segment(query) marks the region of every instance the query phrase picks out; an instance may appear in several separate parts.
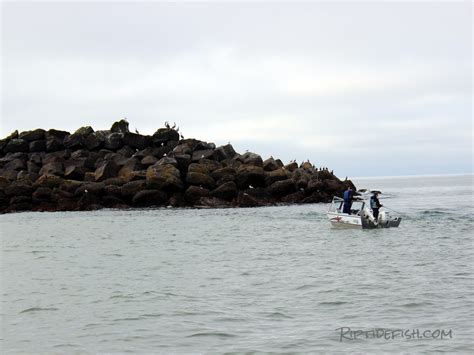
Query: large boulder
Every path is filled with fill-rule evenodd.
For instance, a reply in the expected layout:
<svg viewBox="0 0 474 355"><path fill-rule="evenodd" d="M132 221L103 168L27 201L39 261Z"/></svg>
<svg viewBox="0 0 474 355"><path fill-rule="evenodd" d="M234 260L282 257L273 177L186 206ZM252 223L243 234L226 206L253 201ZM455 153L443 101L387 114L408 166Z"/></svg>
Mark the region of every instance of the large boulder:
<svg viewBox="0 0 474 355"><path fill-rule="evenodd" d="M276 196L283 196L291 193L296 191L296 187L295 182L291 179L285 179L287 180L282 180L274 182L270 187L269 185L269 189L272 194Z"/></svg>
<svg viewBox="0 0 474 355"><path fill-rule="evenodd" d="M186 177L186 182L191 185L202 186L208 188L212 188L215 186L215 182L213 178L209 175L197 172L188 172L187 176Z"/></svg>
<svg viewBox="0 0 474 355"><path fill-rule="evenodd" d="M25 169L26 167L25 161L21 159L15 159L5 164L4 168L10 170L15 170L19 171Z"/></svg>
<svg viewBox="0 0 474 355"><path fill-rule="evenodd" d="M270 157L263 162L263 167L265 171L273 171L283 167L283 165L280 160L276 160L272 157Z"/></svg>
<svg viewBox="0 0 474 355"><path fill-rule="evenodd" d="M63 143L65 139L65 138L69 136L69 132L59 130L51 129L45 132L46 145L46 149L48 152L52 152L64 149L64 145Z"/></svg>
<svg viewBox="0 0 474 355"><path fill-rule="evenodd" d="M127 120L126 119L122 119L122 120L116 122L115 121L111 127L110 131L112 132L121 133L128 133L129 131L129 124Z"/></svg>
<svg viewBox="0 0 474 355"><path fill-rule="evenodd" d="M142 190L146 189L146 184L145 180L138 180L136 181L132 181L125 184L121 187L121 193L123 198L128 199L132 198L135 194Z"/></svg>
<svg viewBox="0 0 474 355"><path fill-rule="evenodd" d="M245 192L242 192L238 195L236 204L240 207L256 207L263 206L264 204L256 198L252 196Z"/></svg>
<svg viewBox="0 0 474 355"><path fill-rule="evenodd" d="M227 144L227 145L220 146L215 149L214 156L217 161L221 161L227 159L231 159L235 156L236 152L231 144Z"/></svg>
<svg viewBox="0 0 474 355"><path fill-rule="evenodd" d="M107 149L112 150L116 150L120 149L123 145L123 134L121 133L111 133L105 137L104 144L104 148Z"/></svg>
<svg viewBox="0 0 474 355"><path fill-rule="evenodd" d="M154 164L158 162L158 158L155 157L150 155L143 158L140 163L145 166L153 165Z"/></svg>
<svg viewBox="0 0 474 355"><path fill-rule="evenodd" d="M185 143L184 144L180 144L176 146L173 150L174 153L177 154L192 154L192 150L189 144Z"/></svg>
<svg viewBox="0 0 474 355"><path fill-rule="evenodd" d="M138 192L133 196L132 203L135 206L144 207L153 206L157 206L165 204L167 200L167 194L163 191L152 189L150 190L143 190Z"/></svg>
<svg viewBox="0 0 474 355"><path fill-rule="evenodd" d="M68 179L77 180L83 180L84 176L87 171L85 167L83 166L70 165L65 168L64 178Z"/></svg>
<svg viewBox="0 0 474 355"><path fill-rule="evenodd" d="M186 201L191 204L195 204L201 197L205 197L210 195L210 191L207 189L202 187L196 186L189 186L185 193L185 197L184 195Z"/></svg>
<svg viewBox="0 0 474 355"><path fill-rule="evenodd" d="M140 170L143 169L143 165L136 158L132 157L127 160L127 161L121 168L118 173L118 176L128 182L128 181L132 181L132 179L136 176L135 172Z"/></svg>
<svg viewBox="0 0 474 355"><path fill-rule="evenodd" d="M152 189L156 188L158 189L177 190L181 190L183 187L179 171L174 165L170 164L161 165L157 163L155 165L148 167L146 174L146 182L148 187Z"/></svg>
<svg viewBox="0 0 474 355"><path fill-rule="evenodd" d="M89 126L84 126L75 131L74 133L70 135L65 138L63 143L65 147L70 149L83 147L83 145L86 139L90 134L94 132L94 130Z"/></svg>
<svg viewBox="0 0 474 355"><path fill-rule="evenodd" d="M164 145L169 141L179 141L180 137L178 131L175 130L171 128L160 128L153 134L152 139L153 143L158 146L160 145Z"/></svg>
<svg viewBox="0 0 474 355"><path fill-rule="evenodd" d="M197 150L193 152L192 157L192 161L194 162L198 161L202 159L212 159L214 154L214 150L210 149L206 149L208 150Z"/></svg>
<svg viewBox="0 0 474 355"><path fill-rule="evenodd" d="M32 152L42 152L46 151L46 141L44 140L34 140L36 141L31 141L29 144L29 151Z"/></svg>
<svg viewBox="0 0 474 355"><path fill-rule="evenodd" d="M283 168L279 168L277 169L272 171L266 172L266 176L265 181L266 179L266 185L268 186L279 180L284 180L288 179L290 174L284 169Z"/></svg>
<svg viewBox="0 0 474 355"><path fill-rule="evenodd" d="M45 136L45 130L43 129L38 128L38 129L27 131L22 132L19 134L19 138L22 139L23 139L29 142L37 140L43 140Z"/></svg>
<svg viewBox="0 0 474 355"><path fill-rule="evenodd" d="M188 173L194 173L209 174L210 172L207 166L202 164L195 163L191 163L188 167Z"/></svg>
<svg viewBox="0 0 474 355"><path fill-rule="evenodd" d="M265 186L265 173L262 167L251 165L243 165L238 168L236 176L236 182L239 189L246 189L250 187L250 186L255 187L261 187Z"/></svg>
<svg viewBox="0 0 474 355"><path fill-rule="evenodd" d="M112 160L108 161L103 161L98 167L95 172L95 181L102 181L109 178L116 177L118 173L119 169L118 165Z"/></svg>
<svg viewBox="0 0 474 355"><path fill-rule="evenodd" d="M285 169L291 172L296 171L294 170L298 169L298 164L294 161L284 166Z"/></svg>
<svg viewBox="0 0 474 355"><path fill-rule="evenodd" d="M53 161L43 165L39 172L40 175L50 175L63 176L64 174L64 164L60 161Z"/></svg>
<svg viewBox="0 0 474 355"><path fill-rule="evenodd" d="M238 192L236 184L232 181L228 182L227 182L213 190L211 193L212 196L222 199L226 200L230 200L235 197L237 196Z"/></svg>
<svg viewBox="0 0 474 355"><path fill-rule="evenodd" d="M250 152L246 152L246 153L242 155L237 159L239 160L244 164L248 165L252 165L260 167L264 166L263 165L263 161L260 155Z"/></svg>
<svg viewBox="0 0 474 355"><path fill-rule="evenodd" d="M133 133L128 132L123 134L123 142L125 145L130 147L134 149L142 150L149 146L151 143L151 137Z"/></svg>
<svg viewBox="0 0 474 355"><path fill-rule="evenodd" d="M211 174L211 178L212 177L217 181L227 176L232 176L232 180L233 180L236 174L236 170L234 168L228 167L224 167L219 169L214 170Z"/></svg>
<svg viewBox="0 0 474 355"><path fill-rule="evenodd" d="M37 187L47 187L52 189L53 188L58 186L62 184L63 180L61 177L54 175L49 175L45 174L47 175L42 175L35 181L34 186Z"/></svg>
<svg viewBox="0 0 474 355"><path fill-rule="evenodd" d="M97 131L93 132L86 137L83 144L86 149L91 150L97 150L102 148L106 137L109 133L109 131L105 131L101 130L102 131Z"/></svg>
<svg viewBox="0 0 474 355"><path fill-rule="evenodd" d="M3 139L0 140L0 150L3 150L7 144L8 144L11 139L15 139L18 138L19 134L18 135L18 130L16 130L13 132L8 136Z"/></svg>
<svg viewBox="0 0 474 355"><path fill-rule="evenodd" d="M31 194L34 190L32 185L24 181L14 181L8 185L4 188L5 195L8 197L19 196L31 196Z"/></svg>
<svg viewBox="0 0 474 355"><path fill-rule="evenodd" d="M4 149L5 152L13 152L11 153L20 152L28 152L29 148L29 144L26 140L22 139L11 139L6 145Z"/></svg>

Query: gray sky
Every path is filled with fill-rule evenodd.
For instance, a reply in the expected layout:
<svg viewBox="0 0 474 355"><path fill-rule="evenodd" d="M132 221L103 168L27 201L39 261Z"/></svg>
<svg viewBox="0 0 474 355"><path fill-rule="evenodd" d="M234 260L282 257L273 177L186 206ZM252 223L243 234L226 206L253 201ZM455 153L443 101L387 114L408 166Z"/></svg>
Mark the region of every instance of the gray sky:
<svg viewBox="0 0 474 355"><path fill-rule="evenodd" d="M7 3L2 3L2 137L15 129L54 128L73 131L83 124L106 130L117 119L127 117L132 129L151 134L166 121L176 122L184 135L223 144L230 142L241 152L247 150L288 160L305 160L334 169L338 177L472 172L472 6L470 2L380 3L161 3L157 2Z"/></svg>

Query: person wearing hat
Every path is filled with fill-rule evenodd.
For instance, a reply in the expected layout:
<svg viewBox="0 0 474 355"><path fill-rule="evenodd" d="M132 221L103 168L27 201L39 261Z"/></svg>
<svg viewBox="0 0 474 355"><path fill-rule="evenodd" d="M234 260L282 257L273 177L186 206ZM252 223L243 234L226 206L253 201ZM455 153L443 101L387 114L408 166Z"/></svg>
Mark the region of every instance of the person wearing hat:
<svg viewBox="0 0 474 355"><path fill-rule="evenodd" d="M373 215L376 222L378 222L379 210L380 207L383 207L378 198L378 196L380 193L380 191L372 191L373 194L370 199L370 206L373 212Z"/></svg>

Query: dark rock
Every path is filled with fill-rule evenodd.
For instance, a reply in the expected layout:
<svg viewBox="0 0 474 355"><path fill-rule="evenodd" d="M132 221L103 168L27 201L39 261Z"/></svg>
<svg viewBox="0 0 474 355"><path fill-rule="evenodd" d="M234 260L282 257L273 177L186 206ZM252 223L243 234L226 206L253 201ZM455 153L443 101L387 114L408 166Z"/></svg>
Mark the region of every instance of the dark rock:
<svg viewBox="0 0 474 355"><path fill-rule="evenodd" d="M59 187L61 190L66 191L70 193L75 193L75 192L79 187L83 185L83 182L74 180L66 180L62 181Z"/></svg>
<svg viewBox="0 0 474 355"><path fill-rule="evenodd" d="M202 159L210 159L212 158L214 154L214 150L208 149L210 150L197 150L193 152L192 156L192 160L193 162L198 161Z"/></svg>
<svg viewBox="0 0 474 355"><path fill-rule="evenodd" d="M156 157L160 159L166 154L170 152L170 148L166 147L149 147L145 149L137 152L132 156L140 160L147 156L151 155Z"/></svg>
<svg viewBox="0 0 474 355"><path fill-rule="evenodd" d="M33 191L33 189L32 185L23 181L14 181L7 185L4 189L5 194L7 197L18 196L30 196Z"/></svg>
<svg viewBox="0 0 474 355"><path fill-rule="evenodd" d="M270 157L263 162L263 167L265 171L273 171L283 167L283 163L282 165L280 160L280 164L272 157Z"/></svg>
<svg viewBox="0 0 474 355"><path fill-rule="evenodd" d="M143 169L143 165L135 158L131 157L127 161L122 167L118 173L118 176L124 180L128 182L133 180L131 179L135 176L134 172L138 171L142 169Z"/></svg>
<svg viewBox="0 0 474 355"><path fill-rule="evenodd" d="M63 179L61 177L54 175L41 175L35 182L34 186L37 187L44 187L53 188L58 186L62 183Z"/></svg>
<svg viewBox="0 0 474 355"><path fill-rule="evenodd" d="M177 145L178 147L179 142L177 141L171 140L166 143L166 147L170 149L171 152Z"/></svg>
<svg viewBox="0 0 474 355"><path fill-rule="evenodd" d="M164 156L166 157L161 158L155 165L173 165L175 167L179 166L175 158Z"/></svg>
<svg viewBox="0 0 474 355"><path fill-rule="evenodd" d="M200 161L199 159L199 164L204 165L208 168L210 172L212 172L216 170L221 168L223 166L218 162L213 160L205 159L201 159Z"/></svg>
<svg viewBox="0 0 474 355"><path fill-rule="evenodd" d="M248 165L252 165L260 167L264 166L263 165L263 161L260 155L254 153L248 152L239 157L238 160L239 160L244 164Z"/></svg>
<svg viewBox="0 0 474 355"><path fill-rule="evenodd" d="M103 183L107 186L111 185L120 186L124 185L127 181L126 181L119 177L111 177L113 178L109 178L103 181Z"/></svg>
<svg viewBox="0 0 474 355"><path fill-rule="evenodd" d="M42 168L40 169L39 174L42 175L50 175L63 176L64 174L64 166L62 162L56 161L57 162L52 162L44 164Z"/></svg>
<svg viewBox="0 0 474 355"><path fill-rule="evenodd" d="M121 120L113 123L113 124L110 130L111 132L124 133L128 133L129 131L129 122L124 119Z"/></svg>
<svg viewBox="0 0 474 355"><path fill-rule="evenodd" d="M5 152L10 152L14 153L17 152L28 152L29 146L28 142L26 140L20 139L11 139L7 144L4 149Z"/></svg>
<svg viewBox="0 0 474 355"><path fill-rule="evenodd" d="M195 204L201 197L205 197L210 195L210 191L207 189L202 187L196 186L189 186L184 195L186 201L191 204Z"/></svg>
<svg viewBox="0 0 474 355"><path fill-rule="evenodd" d="M15 170L0 169L0 176L5 178L9 180L9 181L13 181L16 180L17 174L18 172Z"/></svg>
<svg viewBox="0 0 474 355"><path fill-rule="evenodd" d="M27 171L30 173L39 173L40 169L36 164L30 161L28 161L26 165L27 165Z"/></svg>
<svg viewBox="0 0 474 355"><path fill-rule="evenodd" d="M179 134L176 130L169 128L160 128L153 134L152 139L153 143L156 145L160 145L165 144L169 141L179 141L180 138Z"/></svg>
<svg viewBox="0 0 474 355"><path fill-rule="evenodd" d="M265 173L263 168L257 166L251 165L242 165L237 171L236 178L236 182L239 189L246 189L251 186L256 187L261 187L265 186Z"/></svg>
<svg viewBox="0 0 474 355"><path fill-rule="evenodd" d="M142 150L149 146L151 143L151 136L147 136L128 132L126 133L124 132L123 139L124 144L134 149L137 149Z"/></svg>
<svg viewBox="0 0 474 355"><path fill-rule="evenodd" d="M160 165L158 163L147 168L146 179L146 183L149 188L168 189L174 191L178 191L183 188L183 184L180 177L180 173L178 169L174 166L170 164Z"/></svg>
<svg viewBox="0 0 474 355"><path fill-rule="evenodd" d="M236 174L236 170L233 168L227 167L223 167L225 168L222 168L215 170L211 173L211 177L213 177L216 181L226 176L230 176L234 177Z"/></svg>
<svg viewBox="0 0 474 355"><path fill-rule="evenodd" d="M298 167L298 164L296 162L292 162L292 163L285 165L285 169L291 172L295 171Z"/></svg>
<svg viewBox="0 0 474 355"><path fill-rule="evenodd" d="M112 160L110 161L106 161L102 162L96 170L95 173L95 181L102 181L109 178L116 177L118 173L119 169L119 168L116 163Z"/></svg>
<svg viewBox="0 0 474 355"><path fill-rule="evenodd" d="M133 156L136 152L136 150L126 145L123 146L123 147L118 150L117 149L117 154L119 154L125 158L129 158Z"/></svg>
<svg viewBox="0 0 474 355"><path fill-rule="evenodd" d="M23 170L19 172L16 179L17 181L21 181L22 180L30 184L34 183L38 178L39 175L36 173L28 172L24 170Z"/></svg>
<svg viewBox="0 0 474 355"><path fill-rule="evenodd" d="M254 197L248 194L249 193L241 192L243 193L239 193L237 200L237 205L240 207L256 207L263 206L263 203L258 200Z"/></svg>
<svg viewBox="0 0 474 355"><path fill-rule="evenodd" d="M125 209L129 207L121 198L115 196L111 196L107 195L108 196L104 196L101 201L104 206L107 207L112 208L116 208Z"/></svg>
<svg viewBox="0 0 474 355"><path fill-rule="evenodd" d="M56 187L57 188L53 188L51 192L51 200L54 201L58 201L61 199L66 198L71 199L75 196L72 193L64 190L62 190Z"/></svg>
<svg viewBox="0 0 474 355"><path fill-rule="evenodd" d="M131 203L135 206L145 207L152 206L157 206L165 204L168 198L166 193L162 191L158 190L144 190L137 192L134 196Z"/></svg>
<svg viewBox="0 0 474 355"><path fill-rule="evenodd" d="M79 166L71 165L67 167L66 167L65 171L64 176L66 179L79 180L83 180L84 176L87 171L85 167L83 166Z"/></svg>
<svg viewBox="0 0 474 355"><path fill-rule="evenodd" d="M17 171L25 169L26 167L25 161L20 159L15 159L5 164L4 168L10 170L17 170Z"/></svg>
<svg viewBox="0 0 474 355"><path fill-rule="evenodd" d="M273 195L278 196L283 196L291 193L295 191L296 190L296 186L293 180L291 179L285 179L287 180L282 180L274 182L270 187L269 185L269 190Z"/></svg>
<svg viewBox="0 0 474 355"><path fill-rule="evenodd" d="M178 164L178 169L182 172L187 171L188 168L191 162L191 156L187 154L174 154L173 157L177 162Z"/></svg>
<svg viewBox="0 0 474 355"><path fill-rule="evenodd" d="M91 150L99 149L103 147L105 136L103 133L97 132L93 132L85 138L83 144L86 149L90 151Z"/></svg>
<svg viewBox="0 0 474 355"><path fill-rule="evenodd" d="M111 133L105 137L104 145L105 149L116 150L120 149L123 145L123 134L121 133Z"/></svg>
<svg viewBox="0 0 474 355"><path fill-rule="evenodd" d="M105 184L102 182L84 182L75 190L74 195L77 196L82 196L86 194L97 196L100 196L104 194L105 190Z"/></svg>
<svg viewBox="0 0 474 355"><path fill-rule="evenodd" d="M192 152L191 148L189 144L178 144L173 150L174 153L179 154L187 154L191 155L192 153Z"/></svg>
<svg viewBox="0 0 474 355"><path fill-rule="evenodd" d="M266 177L265 179L266 181L266 185L268 186L279 180L285 180L289 178L289 174L286 170L282 168L278 168L278 169L271 171L265 173Z"/></svg>
<svg viewBox="0 0 474 355"><path fill-rule="evenodd" d="M21 132L19 135L19 139L23 139L29 142L37 140L43 140L45 136L45 130L43 129L36 129L34 130Z"/></svg>
<svg viewBox="0 0 474 355"><path fill-rule="evenodd" d="M168 204L173 207L185 207L187 204L183 193L179 192L176 192L172 194L172 195L169 199Z"/></svg>
<svg viewBox="0 0 474 355"><path fill-rule="evenodd" d="M230 200L235 197L237 196L238 190L237 192L237 187L235 183L231 181L224 184L218 187L211 192L211 195L218 198L226 200Z"/></svg>
<svg viewBox="0 0 474 355"><path fill-rule="evenodd" d="M66 198L62 198L58 200L56 205L58 210L61 211L72 211L77 210L77 201L73 199Z"/></svg>
<svg viewBox="0 0 474 355"><path fill-rule="evenodd" d="M83 180L87 182L95 182L95 171L93 172L86 172L84 176L84 179Z"/></svg>
<svg viewBox="0 0 474 355"><path fill-rule="evenodd" d="M198 141L196 145L195 145L193 150L197 151L198 150L212 150L216 149L216 145L213 143L209 143L202 141Z"/></svg>
<svg viewBox="0 0 474 355"><path fill-rule="evenodd" d="M82 158L88 158L90 154L88 150L80 149L81 150L77 150L71 153L70 158L76 160Z"/></svg>
<svg viewBox="0 0 474 355"><path fill-rule="evenodd" d="M131 198L137 193L142 190L146 189L146 184L145 180L139 180L135 181L132 181L127 183L122 186L121 191L122 197L127 198L125 199Z"/></svg>
<svg viewBox="0 0 474 355"><path fill-rule="evenodd" d="M36 140L29 143L29 151L32 152L41 152L46 151L46 141L44 140Z"/></svg>
<svg viewBox="0 0 474 355"><path fill-rule="evenodd" d="M42 164L44 165L53 162L64 162L64 160L69 158L70 156L70 151L68 150L62 150L60 151L59 151L48 153L42 158Z"/></svg>
<svg viewBox="0 0 474 355"><path fill-rule="evenodd" d="M84 126L86 127L82 127L77 130L72 134L66 137L65 138L63 143L65 147L70 149L79 148L83 147L85 141L88 136L94 132L94 130L89 126Z"/></svg>
<svg viewBox="0 0 474 355"><path fill-rule="evenodd" d="M10 140L15 139L17 139L19 135L18 134L18 130L16 130L13 132L8 136L1 140L0 141L0 150L3 150L7 144L8 144Z"/></svg>
<svg viewBox="0 0 474 355"><path fill-rule="evenodd" d="M32 195L32 198L33 202L37 202L36 203L40 201L50 200L52 191L51 188L45 187L38 187L34 192Z"/></svg>
<svg viewBox="0 0 474 355"><path fill-rule="evenodd" d="M229 167L237 170L242 164L240 161L232 159L226 159L220 162L222 166L227 167Z"/></svg>
<svg viewBox="0 0 474 355"><path fill-rule="evenodd" d="M202 186L208 188L212 188L215 186L215 182L213 178L208 175L196 172L188 172L188 173L186 177L186 182L191 185Z"/></svg>
<svg viewBox="0 0 474 355"><path fill-rule="evenodd" d="M122 187L114 184L108 185L106 183L105 190L105 195L108 196L112 196L118 198L122 198Z"/></svg>
<svg viewBox="0 0 474 355"><path fill-rule="evenodd" d="M231 207L230 202L220 199L216 197L202 197L197 201L196 206L211 208L218 208Z"/></svg>
<svg viewBox="0 0 474 355"><path fill-rule="evenodd" d="M285 203L291 204L295 204L302 203L302 202L306 197L304 191L298 191L293 193L292 193L281 198L281 201Z"/></svg>
<svg viewBox="0 0 474 355"><path fill-rule="evenodd" d="M141 160L141 164L147 166L152 165L158 162L158 159L156 157L152 156L146 156Z"/></svg>
<svg viewBox="0 0 474 355"><path fill-rule="evenodd" d="M188 167L188 173L198 173L208 175L210 172L207 166L202 164L195 163L191 163Z"/></svg>
<svg viewBox="0 0 474 355"><path fill-rule="evenodd" d="M235 156L236 152L231 144L227 144L219 147L215 149L215 156L216 160L221 161L227 159L231 159Z"/></svg>

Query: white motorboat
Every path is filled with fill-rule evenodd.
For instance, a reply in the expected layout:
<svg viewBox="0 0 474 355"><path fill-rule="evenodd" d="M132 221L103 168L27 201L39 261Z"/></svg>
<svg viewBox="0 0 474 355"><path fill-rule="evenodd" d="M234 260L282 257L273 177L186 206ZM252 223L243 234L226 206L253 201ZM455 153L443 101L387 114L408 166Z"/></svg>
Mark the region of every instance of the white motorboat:
<svg viewBox="0 0 474 355"><path fill-rule="evenodd" d="M381 207L377 221L374 217L369 203L370 196L365 191L359 196L354 196L350 214L343 212L344 202L342 198L335 196L327 212L327 216L333 227L348 228L356 228L365 229L380 228L399 227L402 218L392 210L385 207Z"/></svg>

